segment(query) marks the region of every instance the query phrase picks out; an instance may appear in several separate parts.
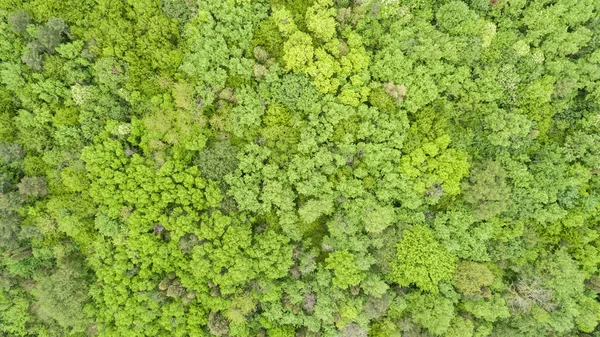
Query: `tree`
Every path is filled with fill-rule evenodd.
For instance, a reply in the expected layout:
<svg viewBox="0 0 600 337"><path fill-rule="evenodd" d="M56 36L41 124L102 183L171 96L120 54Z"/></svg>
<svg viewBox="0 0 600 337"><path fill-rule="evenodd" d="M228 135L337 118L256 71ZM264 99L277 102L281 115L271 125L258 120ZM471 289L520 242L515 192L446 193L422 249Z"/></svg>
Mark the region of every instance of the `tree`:
<svg viewBox="0 0 600 337"><path fill-rule="evenodd" d="M192 1L184 0L162 0L161 2L163 11L168 15L174 18L179 19L183 21L187 21L196 15L198 9L196 5Z"/></svg>
<svg viewBox="0 0 600 337"><path fill-rule="evenodd" d="M354 255L346 250L341 250L333 253L325 260L327 269L332 269L334 273L333 284L340 288L345 289L351 286L356 286L365 278L366 274L364 271L360 270L356 264Z"/></svg>
<svg viewBox="0 0 600 337"><path fill-rule="evenodd" d="M42 277L37 284L37 299L38 299L40 315L54 319L63 327L72 327L80 329L80 330L86 326L87 322L83 308L89 297L88 292L87 279L86 275L81 266L78 266L76 262L69 262L60 265L54 273L48 277Z"/></svg>
<svg viewBox="0 0 600 337"><path fill-rule="evenodd" d="M510 188L506 183L506 172L499 162L489 162L473 170L470 175L469 184L465 184L463 189L466 201L476 207L477 214L481 219L486 219L496 215L508 209L511 204L510 193Z"/></svg>
<svg viewBox="0 0 600 337"><path fill-rule="evenodd" d="M126 65L123 62L111 57L106 57L97 60L94 67L98 83L99 83L113 90L116 90L126 82L128 78Z"/></svg>
<svg viewBox="0 0 600 337"><path fill-rule="evenodd" d="M232 145L230 141L225 140L223 141L218 141L210 145L199 153L197 161L200 170L207 178L215 180L221 180L227 174L233 171L237 166L238 161L237 156L238 149Z"/></svg>
<svg viewBox="0 0 600 337"><path fill-rule="evenodd" d="M447 331L452 321L455 316L453 303L448 299L436 294L415 292L408 296L408 304L410 309L412 320L428 330L431 334L436 336L441 335Z"/></svg>
<svg viewBox="0 0 600 337"><path fill-rule="evenodd" d="M332 6L334 1L328 0L317 0L314 5L310 7L306 13L306 24L308 29L318 38L324 41L328 41L332 39L336 32L336 23L334 17L337 11Z"/></svg>
<svg viewBox="0 0 600 337"><path fill-rule="evenodd" d="M452 1L447 3L439 8L436 13L436 20L440 28L453 34L460 35L473 34L476 29L476 22L477 16L474 11L470 10L468 5L461 1Z"/></svg>
<svg viewBox="0 0 600 337"><path fill-rule="evenodd" d="M524 115L517 113L509 113L501 109L495 109L492 113L486 116L484 120L486 127L485 127L490 133L487 137L491 144L499 146L518 148L522 146L525 140L529 135L532 125L531 121Z"/></svg>
<svg viewBox="0 0 600 337"><path fill-rule="evenodd" d="M55 51L55 48L59 46L63 38L63 35L67 34L68 30L68 27L62 19L58 18L51 18L45 25L39 28L36 33L37 40L45 50L51 53Z"/></svg>
<svg viewBox="0 0 600 337"><path fill-rule="evenodd" d="M19 160L23 159L25 155L25 151L21 145L14 143L6 143L2 142L0 145L0 157L4 162L9 164Z"/></svg>
<svg viewBox="0 0 600 337"><path fill-rule="evenodd" d="M473 262L461 261L458 265L453 281L454 281L454 285L458 291L467 296L470 296L484 293L484 287L490 286L494 280L494 276L490 270L483 264Z"/></svg>
<svg viewBox="0 0 600 337"><path fill-rule="evenodd" d="M367 203L365 211L363 218L365 225L365 231L373 233L379 233L386 229L388 226L392 225L395 219L395 211L393 207L375 205Z"/></svg>
<svg viewBox="0 0 600 337"><path fill-rule="evenodd" d="M220 314L220 312L211 312L209 316L208 323L208 328L211 334L217 336L221 336L223 337L228 335L229 329L229 323L225 317Z"/></svg>
<svg viewBox="0 0 600 337"><path fill-rule="evenodd" d="M397 251L396 260L393 265L391 274L389 276L390 280L402 286L407 286L414 284L421 289L435 294L439 293L438 284L441 281L450 281L456 268L456 257L448 253L444 247L436 241L431 230L421 225L416 225L403 233L402 239L396 246Z"/></svg>
<svg viewBox="0 0 600 337"><path fill-rule="evenodd" d="M38 72L42 70L44 59L42 52L43 46L36 40L27 44L27 46L24 50L21 60L34 71Z"/></svg>
<svg viewBox="0 0 600 337"><path fill-rule="evenodd" d="M510 317L510 314L504 298L498 294L493 294L490 298L486 299L481 299L474 301L467 301L462 304L461 308L468 312L472 314L477 318L481 318L489 322L494 322L498 320Z"/></svg>
<svg viewBox="0 0 600 337"><path fill-rule="evenodd" d="M42 176L43 177L24 177L18 185L19 191L20 194L26 197L41 197L45 196L48 192L48 190L46 182L46 178Z"/></svg>
<svg viewBox="0 0 600 337"><path fill-rule="evenodd" d="M367 332L366 330L355 323L351 323L347 325L341 330L342 337L367 337Z"/></svg>
<svg viewBox="0 0 600 337"><path fill-rule="evenodd" d="M25 32L28 24L30 24L31 20L30 16L28 12L22 9L20 9L10 14L8 18L11 28L14 33L21 34Z"/></svg>
<svg viewBox="0 0 600 337"><path fill-rule="evenodd" d="M19 242L18 235L20 231L20 225L22 218L17 212L21 205L22 199L16 192L6 193L0 193L0 216L2 217L2 221L0 224L0 247L11 249L19 247Z"/></svg>
<svg viewBox="0 0 600 337"><path fill-rule="evenodd" d="M309 35L300 31L297 31L290 35L288 40L284 43L283 50L284 54L283 59L288 70L292 70L296 72L302 72L307 65L311 62L314 54L314 50L312 46L312 39Z"/></svg>
<svg viewBox="0 0 600 337"><path fill-rule="evenodd" d="M444 335L446 337L472 337L474 334L474 325L472 321L468 319L464 318L457 314L452 320L450 325L448 329Z"/></svg>

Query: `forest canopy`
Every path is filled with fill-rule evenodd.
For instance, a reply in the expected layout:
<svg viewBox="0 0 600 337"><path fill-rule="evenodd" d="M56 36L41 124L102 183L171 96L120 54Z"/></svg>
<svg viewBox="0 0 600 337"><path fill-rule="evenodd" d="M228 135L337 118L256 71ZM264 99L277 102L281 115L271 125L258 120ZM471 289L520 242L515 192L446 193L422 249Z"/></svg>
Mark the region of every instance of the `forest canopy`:
<svg viewBox="0 0 600 337"><path fill-rule="evenodd" d="M524 337L557 336L600 337L600 0L0 0L0 336L382 337Z"/></svg>

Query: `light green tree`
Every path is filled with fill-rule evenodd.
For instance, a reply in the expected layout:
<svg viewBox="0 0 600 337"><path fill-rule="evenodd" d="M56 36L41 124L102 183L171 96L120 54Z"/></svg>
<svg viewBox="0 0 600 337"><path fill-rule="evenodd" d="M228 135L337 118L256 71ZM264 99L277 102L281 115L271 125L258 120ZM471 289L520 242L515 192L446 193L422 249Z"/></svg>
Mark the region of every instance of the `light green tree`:
<svg viewBox="0 0 600 337"><path fill-rule="evenodd" d="M433 233L430 229L421 225L416 225L403 233L402 239L396 246L397 252L396 259L392 267L392 272L388 277L394 282L402 286L408 286L413 284L425 291L435 294L439 293L438 284L441 281L447 281L451 280L456 268L456 257L448 253L444 247L434 239Z"/></svg>

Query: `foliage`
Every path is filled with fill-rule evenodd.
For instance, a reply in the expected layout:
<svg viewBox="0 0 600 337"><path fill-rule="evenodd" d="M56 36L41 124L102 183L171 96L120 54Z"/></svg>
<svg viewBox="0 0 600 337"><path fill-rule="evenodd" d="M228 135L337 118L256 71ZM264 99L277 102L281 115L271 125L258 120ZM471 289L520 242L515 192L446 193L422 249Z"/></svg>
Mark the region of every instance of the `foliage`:
<svg viewBox="0 0 600 337"><path fill-rule="evenodd" d="M361 280L365 277L365 273L360 271L356 266L353 255L347 251L337 251L329 256L326 260L326 268L334 270L333 284L344 289L350 286L355 286L359 284Z"/></svg>
<svg viewBox="0 0 600 337"><path fill-rule="evenodd" d="M55 319L61 326L68 327L84 328L86 323L84 305L89 296L84 274L80 267L68 264L65 264L58 267L56 271L48 277L41 278L36 286L38 295L39 310L41 317L46 316Z"/></svg>
<svg viewBox="0 0 600 337"><path fill-rule="evenodd" d="M438 283L442 281L447 281L451 279L455 271L456 267L455 257L447 252L443 246L434 239L433 232L429 229L418 224L409 230L404 232L402 239L397 245L397 255L390 278L395 282L402 286L407 286L414 283L420 289L434 293L438 293Z"/></svg>
<svg viewBox="0 0 600 337"><path fill-rule="evenodd" d="M467 296L485 292L485 288L493 284L494 276L492 273L485 265L473 262L460 262L457 267L456 273L454 275L454 285L458 291Z"/></svg>
<svg viewBox="0 0 600 337"><path fill-rule="evenodd" d="M595 0L421 0L77 0L0 0L0 336L221 336L225 337L576 336L597 336L600 319L600 216L600 3Z"/></svg>

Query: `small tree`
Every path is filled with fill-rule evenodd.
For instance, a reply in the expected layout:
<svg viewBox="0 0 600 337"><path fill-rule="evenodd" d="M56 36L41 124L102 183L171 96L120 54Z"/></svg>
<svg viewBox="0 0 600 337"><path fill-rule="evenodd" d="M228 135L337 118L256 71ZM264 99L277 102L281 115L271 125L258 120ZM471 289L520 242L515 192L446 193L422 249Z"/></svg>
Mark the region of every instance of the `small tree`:
<svg viewBox="0 0 600 337"><path fill-rule="evenodd" d="M485 265L479 263L464 261L459 263L456 273L454 276L454 285L458 291L465 295L473 295L480 294L483 288L491 285L494 279L494 275L492 273Z"/></svg>
<svg viewBox="0 0 600 337"><path fill-rule="evenodd" d="M29 13L24 10L19 10L14 12L9 15L8 19L11 29L15 33L20 34L26 31L28 25L30 24L31 20Z"/></svg>
<svg viewBox="0 0 600 337"><path fill-rule="evenodd" d="M506 173L502 166L497 162L489 162L472 171L469 180L470 184L467 184L463 187L466 201L474 206L479 217L485 219L496 215L506 210L511 203L510 194L510 188L506 183Z"/></svg>
<svg viewBox="0 0 600 337"><path fill-rule="evenodd" d="M224 336L228 336L229 330L229 323L227 319L219 312L211 312L209 315L208 324L208 328L211 334L221 337Z"/></svg>
<svg viewBox="0 0 600 337"><path fill-rule="evenodd" d="M450 326L451 322L455 315L454 308L452 301L439 295L427 293L411 293L408 297L408 307L412 316L412 320L428 330L433 335L440 335L446 332Z"/></svg>
<svg viewBox="0 0 600 337"><path fill-rule="evenodd" d="M56 18L52 18L43 26L38 29L36 34L38 42L49 52L54 52L55 48L59 46L63 39L63 35L67 33L68 27L62 19Z"/></svg>
<svg viewBox="0 0 600 337"><path fill-rule="evenodd" d="M0 157L4 162L9 163L22 159L26 155L21 145L13 143L6 143L2 142L0 145Z"/></svg>
<svg viewBox="0 0 600 337"><path fill-rule="evenodd" d="M350 286L358 285L364 278L366 274L357 268L354 255L346 250L342 251L337 251L331 254L326 260L327 265L326 266L327 269L333 269L334 273L333 284L340 288L345 289Z"/></svg>
<svg viewBox="0 0 600 337"><path fill-rule="evenodd" d="M81 266L72 262L61 265L53 274L48 277L42 277L37 284L37 295L39 307L39 314L43 317L48 317L54 319L63 327L85 327L86 319L83 309L85 303L88 299L88 294L87 283L85 279L85 274Z"/></svg>
<svg viewBox="0 0 600 337"><path fill-rule="evenodd" d="M395 282L402 286L406 286L413 284L423 290L435 293L440 292L437 286L440 281L447 281L451 279L456 268L456 257L452 255L439 243L435 239L433 233L430 229L420 225L418 225L403 233L403 238L397 245L397 258L392 268L392 272L390 278Z"/></svg>
<svg viewBox="0 0 600 337"><path fill-rule="evenodd" d="M46 181L45 177L24 177L18 185L19 191L20 194L26 197L32 196L33 197L43 197L48 193Z"/></svg>

